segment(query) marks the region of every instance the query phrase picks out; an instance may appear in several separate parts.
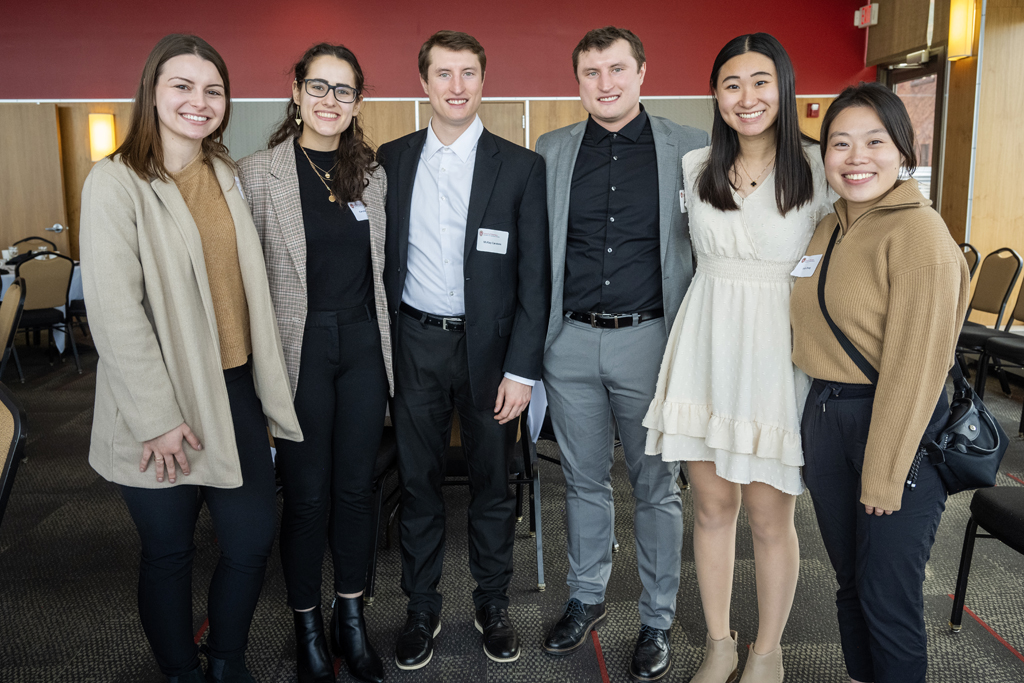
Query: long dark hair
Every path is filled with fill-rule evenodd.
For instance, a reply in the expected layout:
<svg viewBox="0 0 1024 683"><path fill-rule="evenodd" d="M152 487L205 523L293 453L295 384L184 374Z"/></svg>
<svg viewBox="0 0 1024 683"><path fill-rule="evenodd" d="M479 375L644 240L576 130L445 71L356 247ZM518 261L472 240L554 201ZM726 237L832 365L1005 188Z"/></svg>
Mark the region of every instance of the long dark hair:
<svg viewBox="0 0 1024 683"><path fill-rule="evenodd" d="M358 117L354 116L348 128L341 133L340 143L336 153L338 172L331 181L332 190L339 199L346 202L361 200L368 181L365 176L376 167L373 149L365 139ZM355 55L344 46L325 43L320 43L308 49L293 69L295 82L302 88L310 65L314 59L324 55L334 57L348 63L354 72L357 101L361 100L365 88L364 75ZM295 120L300 109L293 99L289 99L284 120L269 139L268 147L272 148L293 137L299 139L302 130Z"/></svg>
<svg viewBox="0 0 1024 683"><path fill-rule="evenodd" d="M831 127L836 117L845 109L858 106L872 109L881 121L903 159L903 166L910 176L915 172L917 163L914 128L903 101L890 89L876 82L862 83L856 86L847 86L829 107L822 121L820 147L823 161L828 147L828 139Z"/></svg>
<svg viewBox="0 0 1024 683"><path fill-rule="evenodd" d="M168 177L164 161L155 96L156 84L163 66L168 60L181 55L194 55L212 63L218 71L224 87L225 108L223 119L215 131L202 140L201 147L204 160L209 164L217 157L234 167L227 149L222 142L224 132L229 123L231 106L229 77L225 63L217 51L203 39L195 35L179 34L170 34L161 39L152 50L144 66L133 103L128 131L123 142L110 157L120 155L121 161L146 181L156 178L166 181Z"/></svg>
<svg viewBox="0 0 1024 683"><path fill-rule="evenodd" d="M777 39L765 32L737 36L724 46L714 61L710 79L712 94L717 90L719 71L725 63L734 57L750 52L756 52L770 58L775 65L779 95L779 112L775 123L776 136L775 193L778 210L782 215L811 201L814 193L812 170L802 148L803 141L815 142L800 131L795 98L795 78L792 64L785 50ZM738 210L733 196L729 174L739 154L739 141L737 132L726 123L715 99L710 156L698 176L697 186L700 199L723 211Z"/></svg>

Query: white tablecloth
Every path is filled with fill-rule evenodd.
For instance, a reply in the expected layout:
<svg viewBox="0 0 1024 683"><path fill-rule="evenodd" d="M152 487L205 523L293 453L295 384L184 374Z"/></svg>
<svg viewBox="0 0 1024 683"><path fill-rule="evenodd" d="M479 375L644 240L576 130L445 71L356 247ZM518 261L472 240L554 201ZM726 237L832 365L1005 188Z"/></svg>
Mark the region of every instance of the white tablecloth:
<svg viewBox="0 0 1024 683"><path fill-rule="evenodd" d="M84 298L81 275L81 269L79 264L76 264L73 271L72 279L69 294L69 300L78 300ZM0 300L2 300L8 288L15 278L13 270L9 272L5 271L0 274ZM55 344L60 352L64 352L65 340L65 336L63 332L56 330L51 330ZM59 307L62 312L64 307Z"/></svg>

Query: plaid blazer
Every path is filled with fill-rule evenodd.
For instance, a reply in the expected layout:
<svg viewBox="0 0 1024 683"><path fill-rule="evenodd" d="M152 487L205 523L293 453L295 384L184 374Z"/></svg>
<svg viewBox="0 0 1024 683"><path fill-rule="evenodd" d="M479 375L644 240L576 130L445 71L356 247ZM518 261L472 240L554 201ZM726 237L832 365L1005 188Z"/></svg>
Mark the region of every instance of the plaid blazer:
<svg viewBox="0 0 1024 683"><path fill-rule="evenodd" d="M293 398L297 387L305 321L307 310L306 243L292 137L271 149L259 151L239 161L240 182L262 244L271 295L282 342ZM385 234L386 230L385 205L387 182L383 168L378 167L367 176L369 183L362 195L369 219L371 258L375 303L383 355L391 396L394 392L390 327L383 281Z"/></svg>

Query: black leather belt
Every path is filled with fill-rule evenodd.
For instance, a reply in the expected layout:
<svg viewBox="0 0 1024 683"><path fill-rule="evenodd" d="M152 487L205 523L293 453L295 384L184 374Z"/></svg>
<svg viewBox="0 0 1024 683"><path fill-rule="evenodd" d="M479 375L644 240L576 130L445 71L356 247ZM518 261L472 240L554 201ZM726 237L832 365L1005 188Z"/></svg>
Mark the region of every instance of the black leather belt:
<svg viewBox="0 0 1024 683"><path fill-rule="evenodd" d="M588 324L596 328L618 328L634 326L653 319L664 317L664 309L653 309L629 314L611 314L590 312L586 313L580 313L568 311L564 312L570 319Z"/></svg>
<svg viewBox="0 0 1024 683"><path fill-rule="evenodd" d="M401 311L425 324L441 328L447 331L461 332L465 330L465 316L437 316L420 311L403 302L399 305Z"/></svg>

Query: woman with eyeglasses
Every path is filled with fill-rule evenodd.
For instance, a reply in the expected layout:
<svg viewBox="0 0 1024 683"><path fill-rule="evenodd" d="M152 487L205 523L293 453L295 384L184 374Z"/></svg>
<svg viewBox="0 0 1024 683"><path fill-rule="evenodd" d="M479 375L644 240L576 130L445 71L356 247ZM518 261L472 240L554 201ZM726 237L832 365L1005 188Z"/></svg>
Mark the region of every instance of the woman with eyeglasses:
<svg viewBox="0 0 1024 683"><path fill-rule="evenodd" d="M262 244L295 405L305 439L301 443L278 438L278 470L283 486L284 501L280 545L288 602L294 613L299 683L333 683L333 660L328 652L321 610L322 561L326 539L333 557L335 602L330 629L334 653L344 658L352 675L360 681L383 681L383 664L367 638L362 597L374 535L371 523L374 464L383 429L387 399L393 390L389 324L382 278L385 228L384 199L387 181L358 122L365 79L355 55L343 46L323 43L310 47L295 66L292 96L283 122L270 138L269 147L240 161L240 177Z"/></svg>

